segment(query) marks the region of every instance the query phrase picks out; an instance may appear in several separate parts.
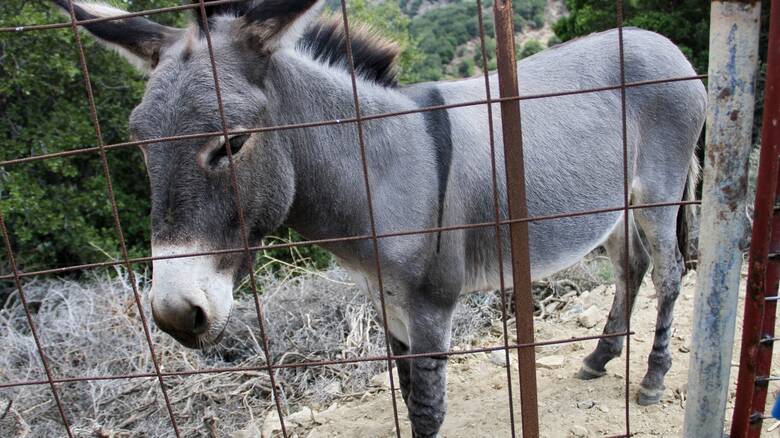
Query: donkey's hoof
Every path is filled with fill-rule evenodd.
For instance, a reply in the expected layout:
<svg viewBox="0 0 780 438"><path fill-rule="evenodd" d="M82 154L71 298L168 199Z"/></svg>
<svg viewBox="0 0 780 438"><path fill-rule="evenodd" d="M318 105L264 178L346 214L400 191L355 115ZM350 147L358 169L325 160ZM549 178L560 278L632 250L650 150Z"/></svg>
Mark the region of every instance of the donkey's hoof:
<svg viewBox="0 0 780 438"><path fill-rule="evenodd" d="M581 380L590 380L598 378L606 375L606 370L599 371L591 368L584 364L583 364L580 369L576 375L577 378Z"/></svg>
<svg viewBox="0 0 780 438"><path fill-rule="evenodd" d="M664 391L663 387L659 389L650 389L640 386L637 396L637 401L638 405L643 406L648 406L660 403L660 401Z"/></svg>

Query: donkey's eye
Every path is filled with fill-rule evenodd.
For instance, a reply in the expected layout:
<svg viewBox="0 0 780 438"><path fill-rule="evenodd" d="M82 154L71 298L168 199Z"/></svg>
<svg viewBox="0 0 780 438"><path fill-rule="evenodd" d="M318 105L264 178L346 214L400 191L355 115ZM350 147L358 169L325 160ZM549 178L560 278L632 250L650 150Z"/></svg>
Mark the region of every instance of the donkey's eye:
<svg viewBox="0 0 780 438"><path fill-rule="evenodd" d="M232 154L238 154L243 146L250 136L249 134L243 134L241 135L237 135L230 138L229 142Z"/></svg>
<svg viewBox="0 0 780 438"><path fill-rule="evenodd" d="M205 161L210 168L215 168L227 166L229 163L227 148L225 143L221 142L219 147L213 149ZM242 134L240 135L236 135L229 138L229 143L231 152L234 157L239 154L247 140L249 139L250 135L248 134Z"/></svg>

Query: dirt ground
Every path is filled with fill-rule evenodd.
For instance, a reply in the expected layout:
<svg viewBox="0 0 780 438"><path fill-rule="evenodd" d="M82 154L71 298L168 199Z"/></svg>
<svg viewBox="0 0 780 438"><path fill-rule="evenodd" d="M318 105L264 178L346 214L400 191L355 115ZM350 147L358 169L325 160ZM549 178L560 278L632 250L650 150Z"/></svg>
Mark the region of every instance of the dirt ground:
<svg viewBox="0 0 780 438"><path fill-rule="evenodd" d="M609 364L607 376L591 381L580 381L574 377L583 357L595 347L596 340L537 348L537 369L539 409L542 437L599 437L625 433L625 355ZM651 348L655 317L655 296L648 276L640 292L632 322L632 329L636 334L631 338L629 404L631 431L638 437L663 436L680 436L684 413L695 274L689 274L684 280L684 287L677 305L672 346L674 364L666 379L667 389L660 404L643 408L635 403L637 387L646 369L646 358ZM504 355L478 353L452 357L449 368L449 409L442 431L442 437L503 437L511 435L508 402L506 368L500 365ZM393 414L386 374L375 377L375 387L367 393L346 398L327 407L315 407L292 414L288 421L298 436L311 438L330 437L394 437ZM566 307L556 317L535 321L536 340L548 340L599 334L614 294L612 287L599 287L590 292L583 300L586 308L594 306L600 321L593 328L584 327L581 319L566 312ZM727 419L731 417L738 361L741 323L739 323L734 355ZM410 436L410 427L402 399L397 394L396 399L403 436ZM516 428L520 435L519 403L516 367L512 372ZM491 337L481 340L476 346L494 346L502 344L500 326L496 323ZM764 426L764 436L780 436L778 422L769 419ZM268 415L263 436L274 430L272 416ZM770 385L770 400L777 396L780 385ZM776 357L773 374L780 374L780 361ZM463 350L469 346L455 346Z"/></svg>

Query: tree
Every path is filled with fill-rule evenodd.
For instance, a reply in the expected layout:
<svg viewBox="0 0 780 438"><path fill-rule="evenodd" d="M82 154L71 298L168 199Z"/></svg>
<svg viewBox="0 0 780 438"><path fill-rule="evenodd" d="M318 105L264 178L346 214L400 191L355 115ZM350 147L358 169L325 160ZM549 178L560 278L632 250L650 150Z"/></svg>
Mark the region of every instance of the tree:
<svg viewBox="0 0 780 438"><path fill-rule="evenodd" d="M20 266L30 270L104 260L105 253L118 258L119 249L102 169L96 152L0 168L0 204ZM0 106L0 161L93 146L98 143L91 120L72 30L64 29L0 34ZM116 55L100 47L90 38L82 38L92 81L104 142L115 143L127 140L127 119L130 111L139 100L144 90L143 78ZM132 256L147 252L148 218L148 191L141 155L132 147L109 152L109 163L125 234ZM0 10L0 27L66 21L48 1L6 0ZM162 7L166 2L158 0L134 0L126 5L134 9ZM8 263L4 249L0 254L0 266ZM178 18L168 15L168 22Z"/></svg>

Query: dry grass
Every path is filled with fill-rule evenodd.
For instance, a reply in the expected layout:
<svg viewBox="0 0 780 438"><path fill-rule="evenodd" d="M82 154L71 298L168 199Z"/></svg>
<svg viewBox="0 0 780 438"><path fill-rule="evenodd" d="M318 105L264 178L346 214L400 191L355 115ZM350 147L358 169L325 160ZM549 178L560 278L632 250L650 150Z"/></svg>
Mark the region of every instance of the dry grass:
<svg viewBox="0 0 780 438"><path fill-rule="evenodd" d="M120 271L77 282L62 279L33 281L24 287L53 373L56 377L105 376L154 372L127 274ZM259 274L258 280L268 328L273 364L377 356L385 354L384 336L369 302L354 286L343 271L334 268L322 273L295 268L295 275ZM224 436L258 422L273 405L269 378L266 371L213 373L164 378L182 436ZM66 383L58 385L72 430L79 436L172 436L171 424L155 377ZM151 324L153 342L164 371L179 371L234 367L259 367L265 364L252 296L240 296L221 345L208 351L187 350ZM366 393L372 377L386 369L383 360L349 365L279 369L276 376L285 409L293 413L301 404L322 409L336 399ZM0 390L0 437L62 436L64 431L48 384L16 387ZM12 294L0 311L0 383L45 379L35 345L19 301ZM454 323L453 344L466 345L485 335L501 313L498 293L477 293L462 298ZM539 298L561 295L555 288L568 283L553 281L536 285ZM601 268L577 267L569 276L583 269L582 283L598 282ZM147 280L139 274L140 290L146 290Z"/></svg>
<svg viewBox="0 0 780 438"><path fill-rule="evenodd" d="M35 321L54 375L59 378L147 373L154 371L127 276L121 273L80 282L64 280L33 281L24 288L35 314ZM385 353L383 333L366 298L355 289L343 272L335 269L322 273L308 273L283 281L274 276L260 277L273 360L276 364L332 359L377 356ZM80 436L171 436L170 422L155 377L70 383L58 385L72 429ZM165 378L166 385L181 432L186 436L208 436L210 418L216 418L214 428L220 435L243 428L272 407L269 378L265 371L251 372L231 372ZM187 350L151 325L154 346L165 371L236 367L259 367L266 363L261 347L252 296L244 296L239 299L222 345L207 352ZM286 408L293 410L304 401L308 405L325 406L333 399L366 391L371 377L385 369L384 361L351 365L284 369L276 373ZM3 389L0 393L0 436L60 436L64 433L48 384ZM0 311L0 379L1 383L46 379L19 300L12 297ZM499 309L497 294L481 294L467 297L457 316L455 342L466 342L488 330Z"/></svg>

